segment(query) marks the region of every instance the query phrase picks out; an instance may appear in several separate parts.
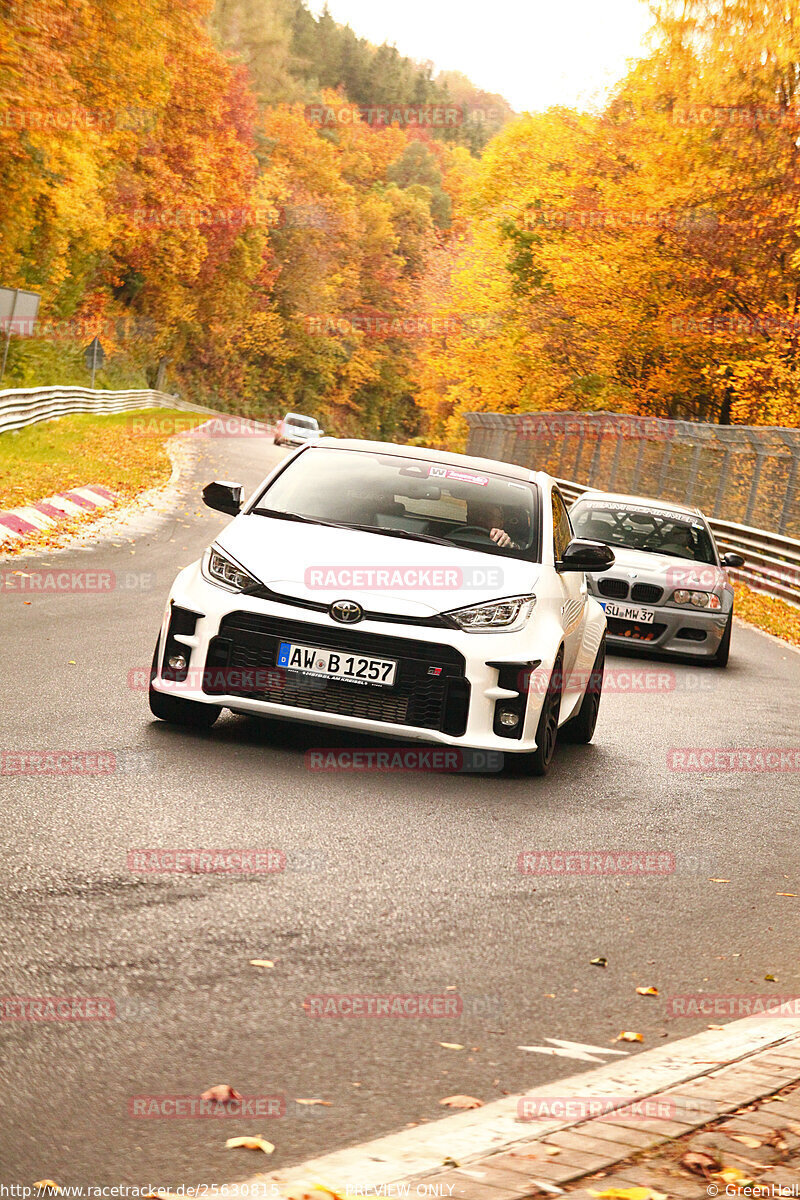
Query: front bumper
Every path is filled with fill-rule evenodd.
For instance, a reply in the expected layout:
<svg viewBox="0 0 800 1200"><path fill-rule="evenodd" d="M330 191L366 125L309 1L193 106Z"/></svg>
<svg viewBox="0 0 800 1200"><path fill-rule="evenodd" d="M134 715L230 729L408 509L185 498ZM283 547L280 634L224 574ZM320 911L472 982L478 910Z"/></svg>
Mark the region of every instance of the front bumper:
<svg viewBox="0 0 800 1200"><path fill-rule="evenodd" d="M512 702L516 693L508 684L519 677L522 690L526 664L540 663L540 675L550 675L560 641L558 632L529 626L517 633L478 635L439 627L370 619L348 627L334 622L327 613L228 592L209 583L195 563L178 576L163 619L153 686L156 690L250 714L345 728L390 738L513 753L532 751L545 690L533 685L524 700L520 736L510 737L495 733L497 703ZM275 653L279 639L399 660L395 688L382 688L310 676L277 668ZM179 679L165 663L178 647L189 663ZM174 611L193 613L192 632L175 632ZM561 717L566 720L580 698L565 696ZM587 641L587 656L599 641L596 629ZM593 623L602 625L602 614L593 612ZM503 687L500 664L512 664L514 669L503 671Z"/></svg>
<svg viewBox="0 0 800 1200"><path fill-rule="evenodd" d="M686 607L663 605L641 605L654 613L653 624L645 624L608 616L607 640L609 646L616 649L634 647L655 650L661 653L695 657L701 659L713 658L719 647L732 614L724 609L712 612Z"/></svg>

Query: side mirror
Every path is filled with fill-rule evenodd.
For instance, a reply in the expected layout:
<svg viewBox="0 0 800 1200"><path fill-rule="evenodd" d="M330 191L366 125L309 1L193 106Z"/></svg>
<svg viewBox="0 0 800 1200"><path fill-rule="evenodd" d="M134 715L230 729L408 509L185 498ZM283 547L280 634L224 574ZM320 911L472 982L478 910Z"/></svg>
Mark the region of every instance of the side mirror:
<svg viewBox="0 0 800 1200"><path fill-rule="evenodd" d="M566 548L562 560L555 565L560 572L602 572L611 567L615 561L615 555L611 548L604 543L587 539L573 538Z"/></svg>
<svg viewBox="0 0 800 1200"><path fill-rule="evenodd" d="M744 566L745 560L743 556L735 552L728 552L721 556L722 565L727 567L736 568Z"/></svg>
<svg viewBox="0 0 800 1200"><path fill-rule="evenodd" d="M243 497L243 484L220 481L214 481L205 486L202 493L204 503L211 508L233 516L237 515L241 509Z"/></svg>

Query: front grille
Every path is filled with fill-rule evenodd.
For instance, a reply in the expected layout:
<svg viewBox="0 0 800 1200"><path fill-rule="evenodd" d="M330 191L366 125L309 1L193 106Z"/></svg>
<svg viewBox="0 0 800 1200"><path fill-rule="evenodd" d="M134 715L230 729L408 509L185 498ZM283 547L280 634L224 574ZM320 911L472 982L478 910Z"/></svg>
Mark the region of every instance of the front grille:
<svg viewBox="0 0 800 1200"><path fill-rule="evenodd" d="M465 732L469 700L469 684L465 677L465 660L457 650L445 644L390 637L347 628L339 629L253 613L235 612L222 619L218 636L210 642L203 688L209 694L241 695L290 707L439 730L458 737ZM285 640L336 650L398 660L394 687L384 687L306 675L276 667L279 642ZM440 668L440 675L428 675L430 666Z"/></svg>
<svg viewBox="0 0 800 1200"><path fill-rule="evenodd" d="M598 583L598 590L604 596L620 599L627 598L628 592L628 586L626 582L622 580L613 578L603 578Z"/></svg>
<svg viewBox="0 0 800 1200"><path fill-rule="evenodd" d="M655 623L649 624L635 622L613 617L607 617L608 632L610 635L638 641L649 642L656 641L667 628L666 624Z"/></svg>
<svg viewBox="0 0 800 1200"><path fill-rule="evenodd" d="M663 594L663 589L656 585L644 583L638 583L633 585L631 592L631 596L632 600L648 603L657 603L661 601Z"/></svg>

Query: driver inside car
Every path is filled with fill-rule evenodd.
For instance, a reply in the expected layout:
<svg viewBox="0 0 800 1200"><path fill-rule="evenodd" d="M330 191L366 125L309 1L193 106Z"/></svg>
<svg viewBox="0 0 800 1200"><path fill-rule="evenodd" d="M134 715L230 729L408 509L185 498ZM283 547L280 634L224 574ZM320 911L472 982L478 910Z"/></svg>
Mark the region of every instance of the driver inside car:
<svg viewBox="0 0 800 1200"><path fill-rule="evenodd" d="M499 504L483 501L470 501L467 506L467 523L485 529L494 543L503 548L513 547L518 548L507 532L502 528L505 519L503 509Z"/></svg>
<svg viewBox="0 0 800 1200"><path fill-rule="evenodd" d="M678 556L694 558L694 544L691 531L686 525L676 525L666 534L666 538L661 547L662 552Z"/></svg>

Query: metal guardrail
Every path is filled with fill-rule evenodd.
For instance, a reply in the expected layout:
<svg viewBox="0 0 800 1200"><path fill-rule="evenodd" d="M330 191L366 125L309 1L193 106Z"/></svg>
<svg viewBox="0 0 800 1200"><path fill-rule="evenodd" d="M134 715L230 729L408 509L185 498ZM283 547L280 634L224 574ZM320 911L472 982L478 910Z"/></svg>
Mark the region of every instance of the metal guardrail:
<svg viewBox="0 0 800 1200"><path fill-rule="evenodd" d="M113 413L149 408L169 408L221 416L226 414L153 390L101 391L78 387L40 387L29 389L16 389L0 391L0 434L23 428L39 422L77 413Z"/></svg>
<svg viewBox="0 0 800 1200"><path fill-rule="evenodd" d="M725 568L730 575L753 589L800 606L800 541L770 532L716 519L709 519L709 524L722 553L734 550L745 558L744 568ZM597 489L559 478L558 483L564 497L570 504L580 495Z"/></svg>

